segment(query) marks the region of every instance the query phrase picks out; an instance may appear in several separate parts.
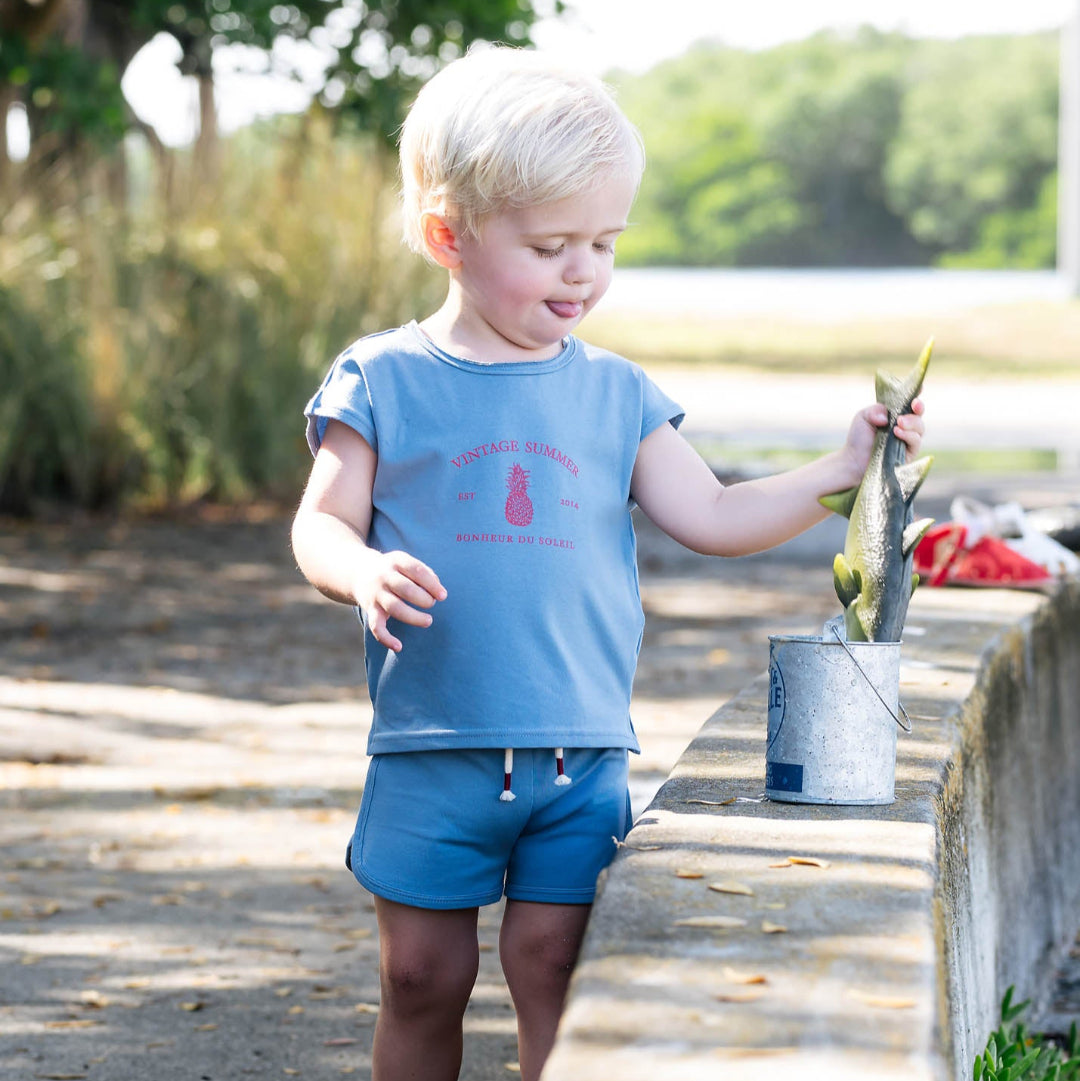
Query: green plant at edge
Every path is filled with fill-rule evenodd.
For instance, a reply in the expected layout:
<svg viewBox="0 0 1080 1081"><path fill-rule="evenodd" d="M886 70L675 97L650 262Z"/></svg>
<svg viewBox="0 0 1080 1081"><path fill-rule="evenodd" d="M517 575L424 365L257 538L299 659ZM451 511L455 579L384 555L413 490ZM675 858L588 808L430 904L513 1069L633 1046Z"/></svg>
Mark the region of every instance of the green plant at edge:
<svg viewBox="0 0 1080 1081"><path fill-rule="evenodd" d="M1080 1077L1080 1061L1076 1021L1072 1023L1063 1049L1043 1034L1029 1033L1019 1018L1029 1004L1029 999L1013 1005L1014 988L1010 986L1002 1000L1000 1025L989 1037L985 1051L976 1059L973 1072L974 1081L1072 1081Z"/></svg>

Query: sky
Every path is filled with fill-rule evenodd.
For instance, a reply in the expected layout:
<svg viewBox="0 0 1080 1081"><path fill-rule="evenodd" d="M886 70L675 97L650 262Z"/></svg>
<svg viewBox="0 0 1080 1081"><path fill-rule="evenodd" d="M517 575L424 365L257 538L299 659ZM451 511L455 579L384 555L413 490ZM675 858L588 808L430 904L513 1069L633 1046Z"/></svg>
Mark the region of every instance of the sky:
<svg viewBox="0 0 1080 1081"><path fill-rule="evenodd" d="M801 39L825 27L849 28L868 23L884 30L898 30L916 36L954 37L972 33L1014 33L1060 28L1069 16L1080 10L1080 0L1023 0L1017 3L983 0L669 0L568 0L568 11L558 19L545 19L534 27L534 39L540 48L556 50L568 59L599 74L617 67L637 72L682 53L698 39L715 39L736 47L762 49L786 41ZM191 141L197 127L197 97L193 79L181 77L174 65L180 47L167 35L160 35L135 58L124 79L124 92L141 118L154 126L167 144L178 145ZM308 69L308 85L250 74L263 63L263 54L241 49L220 50L215 58L220 129L232 131L261 115L305 108L318 81L312 54L291 54L283 47L279 60L285 64L294 59ZM536 0L540 9L547 0Z"/></svg>

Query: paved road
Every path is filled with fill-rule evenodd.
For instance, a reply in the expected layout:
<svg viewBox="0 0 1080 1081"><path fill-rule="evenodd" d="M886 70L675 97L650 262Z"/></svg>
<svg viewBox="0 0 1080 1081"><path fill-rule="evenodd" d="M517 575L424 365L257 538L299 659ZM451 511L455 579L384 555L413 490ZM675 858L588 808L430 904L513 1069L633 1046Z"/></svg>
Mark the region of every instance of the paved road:
<svg viewBox="0 0 1080 1081"><path fill-rule="evenodd" d="M686 409L685 431L692 436L720 438L726 444L744 444L757 448L778 445L829 447L843 441L847 421L855 411L873 400L873 385L863 378L786 375L767 376L663 368L653 374L660 385ZM927 408L927 451L968 449L1004 451L1035 448L1061 452L1065 468L1080 468L1080 380L992 380L964 381L929 377L924 395Z"/></svg>

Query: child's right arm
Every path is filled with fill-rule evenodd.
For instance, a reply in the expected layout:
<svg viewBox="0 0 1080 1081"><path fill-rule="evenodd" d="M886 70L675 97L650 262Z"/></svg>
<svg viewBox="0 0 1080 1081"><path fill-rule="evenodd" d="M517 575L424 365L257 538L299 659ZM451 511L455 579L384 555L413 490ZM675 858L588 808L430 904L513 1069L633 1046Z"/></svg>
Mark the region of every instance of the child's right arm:
<svg viewBox="0 0 1080 1081"><path fill-rule="evenodd" d="M329 599L361 607L368 628L378 641L397 653L402 643L388 630L387 621L392 618L417 627L430 626L433 617L425 611L447 595L434 570L401 550L384 554L366 544L372 516L372 497L377 459L374 450L360 434L341 422L329 421L292 528L293 551L303 575Z"/></svg>

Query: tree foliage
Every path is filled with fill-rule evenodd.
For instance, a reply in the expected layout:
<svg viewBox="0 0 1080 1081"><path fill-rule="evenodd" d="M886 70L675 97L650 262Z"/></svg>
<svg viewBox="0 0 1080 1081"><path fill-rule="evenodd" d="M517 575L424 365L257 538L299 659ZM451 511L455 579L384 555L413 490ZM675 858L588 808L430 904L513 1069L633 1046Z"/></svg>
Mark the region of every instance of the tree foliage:
<svg viewBox="0 0 1080 1081"><path fill-rule="evenodd" d="M899 129L887 163L885 177L893 203L909 223L913 235L934 250L966 251L977 243L982 226L990 216L1029 210L1036 205L1046 178L1056 168L1057 150L1058 54L1052 38L1041 36L1016 38L978 38L957 44L926 42L910 65Z"/></svg>
<svg viewBox="0 0 1080 1081"><path fill-rule="evenodd" d="M204 128L212 119L213 56L219 48L239 44L265 50L268 55L280 37L310 42L325 56L325 83L320 96L324 105L349 115L357 126L390 134L399 124L404 104L423 79L478 38L527 43L531 26L541 12L562 10L561 0L376 0L364 3L357 0L0 0L0 103L4 111L13 100L21 100L31 114L32 136L48 131L62 132L68 140L89 138L103 144L116 142L135 118L124 106L120 85L124 71L141 47L161 32L172 35L181 46L180 72L198 78L204 94Z"/></svg>
<svg viewBox="0 0 1080 1081"><path fill-rule="evenodd" d="M707 43L638 77L614 74L624 106L644 133L650 170L635 214L638 237L628 233L619 250L624 262L711 265L896 265L958 260L969 265L1049 266L1054 256L1053 176L1056 164L1058 50L1055 34L926 41L864 29L849 37L830 32L754 54Z"/></svg>

